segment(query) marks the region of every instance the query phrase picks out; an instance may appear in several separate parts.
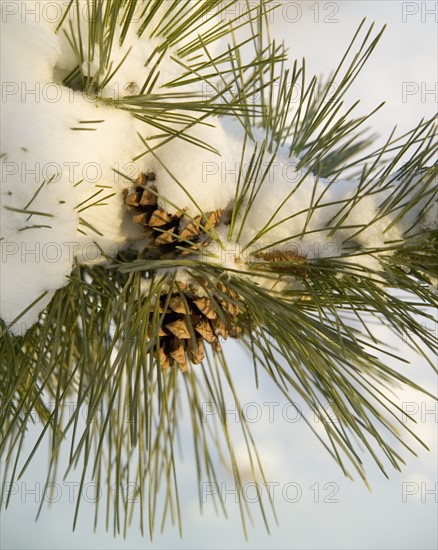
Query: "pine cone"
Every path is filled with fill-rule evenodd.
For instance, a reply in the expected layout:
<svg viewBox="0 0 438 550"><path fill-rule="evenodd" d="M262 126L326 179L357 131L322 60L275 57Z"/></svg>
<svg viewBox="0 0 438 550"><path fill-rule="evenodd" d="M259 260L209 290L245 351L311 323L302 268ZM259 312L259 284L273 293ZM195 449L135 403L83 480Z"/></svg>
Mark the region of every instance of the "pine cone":
<svg viewBox="0 0 438 550"><path fill-rule="evenodd" d="M159 343L159 355L161 367L164 370L177 364L183 372L187 370L189 361L194 364L200 364L205 356L205 342L211 345L217 351L221 351L220 337L225 339L229 336L236 338L243 332L237 317L240 311L237 294L220 283L209 292L209 296L198 297L192 287L181 282L175 282L170 294L164 292L159 298L159 309L161 320L161 325L158 333Z"/></svg>
<svg viewBox="0 0 438 550"><path fill-rule="evenodd" d="M286 274L298 275L304 277L308 277L308 261L307 256L301 256L294 252L288 251L273 250L268 252L257 252L252 255L258 260L253 260L249 261L256 267L262 267L270 269L274 269L278 272L283 272Z"/></svg>
<svg viewBox="0 0 438 550"><path fill-rule="evenodd" d="M172 215L158 206L157 195L157 188L151 182L155 180L155 175L152 173L140 175L134 188L124 190L125 203L130 211L134 212L133 219L134 223L141 225L145 228L146 236L152 237L155 246L165 249L165 253L175 250L178 245L178 252L183 255L192 253L212 241L207 233L219 223L222 211L218 210L207 213L203 216L198 216L193 219L188 218L183 211L179 211ZM181 250L182 246L186 250Z"/></svg>

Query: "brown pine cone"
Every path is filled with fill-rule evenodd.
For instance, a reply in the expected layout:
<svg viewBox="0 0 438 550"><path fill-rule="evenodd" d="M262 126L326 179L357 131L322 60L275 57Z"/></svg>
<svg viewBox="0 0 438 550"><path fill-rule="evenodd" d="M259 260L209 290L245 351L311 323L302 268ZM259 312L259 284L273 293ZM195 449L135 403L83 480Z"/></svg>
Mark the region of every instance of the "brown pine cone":
<svg viewBox="0 0 438 550"><path fill-rule="evenodd" d="M152 183L156 176L152 173L141 175L137 180L137 184L133 189L124 189L124 198L127 208L133 212L133 223L143 226L145 230L145 236L152 237L155 246L163 249L167 253L172 250L183 255L192 253L209 243L212 239L207 235L220 221L222 210L217 210L207 213L203 216L197 216L193 219L187 216L183 211L179 211L174 214L170 214L158 206L157 187Z"/></svg>
<svg viewBox="0 0 438 550"><path fill-rule="evenodd" d="M187 371L189 361L194 364L200 364L205 356L205 343L210 344L217 351L221 351L220 337L225 339L229 336L238 337L242 332L238 317L240 311L237 294L220 283L209 292L209 296L198 297L190 286L180 282L176 282L170 294L164 293L159 297L159 311L161 319L161 326L158 334L159 342L159 356L162 370L177 364L182 371Z"/></svg>

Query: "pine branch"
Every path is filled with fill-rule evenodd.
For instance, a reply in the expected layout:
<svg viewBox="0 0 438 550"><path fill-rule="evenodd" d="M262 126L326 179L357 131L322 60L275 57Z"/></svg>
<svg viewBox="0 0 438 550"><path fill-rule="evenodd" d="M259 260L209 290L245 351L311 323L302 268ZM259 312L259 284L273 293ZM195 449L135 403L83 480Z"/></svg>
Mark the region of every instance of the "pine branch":
<svg viewBox="0 0 438 550"><path fill-rule="evenodd" d="M124 249L102 266L75 265L66 287L59 289L36 323L23 336L14 335L4 321L1 325L0 450L5 462L4 476L12 482L22 477L40 446L50 439L49 481L56 479L58 462L66 444L70 444L67 473L79 468L81 482L74 519L76 526L84 484L89 477L108 491L107 510L96 508L95 525L105 516L107 529L126 534L134 504L124 499L123 488L135 483L141 514L141 532L153 532L170 521L182 527L177 448L181 401L189 407L198 482L220 480L216 457L230 470L241 492L243 473L235 452L226 413L206 420L202 405L209 402L222 411L228 391L235 401L254 481L265 480L262 463L241 406L220 337L238 339L247 350L256 379L262 368L282 395L292 404L297 395L314 410L326 431L315 435L347 476L366 478L361 458L364 448L385 475L404 464L401 447L412 453L421 442L409 424L400 420L400 405L388 390L400 384L427 393L375 354L379 349L392 361L398 359L373 328L371 320L385 325L434 367L437 335L424 329L423 322L436 323L437 231L429 222L436 203L436 119L421 122L411 132L399 137L391 136L383 147L357 158L371 144L361 127L370 117L351 118L354 106L344 111L344 95L376 47L382 33L360 25L341 62L318 96L318 78L306 79L306 63L288 65L283 46L265 40L270 3L264 1L232 20L210 28L212 10L224 11L236 2L206 2L88 0L89 24L85 30L80 24L78 0L71 0L57 29L65 32L78 63L63 83L87 92L103 104L117 108L158 130L148 141L140 135L144 150L139 158L152 158L184 190L184 183L160 159L160 147L176 139L218 153L208 142L190 136L190 129L208 124L209 116L233 116L244 131L240 167L248 160L248 171L239 170L233 204L229 212L208 212L185 190L197 215L183 214L186 225L161 209L165 222L150 223L160 200L178 213L185 210L147 182L122 174L133 185L124 200L146 223L149 238L141 247ZM155 37L161 41L149 58L140 92L110 100L103 94L129 55L129 47L118 65L111 61L116 48L127 44L138 5L141 13L135 28L139 39ZM270 171L286 146L295 157L298 178L255 230L251 226L251 212L263 198ZM35 412L42 423L41 435L27 457L22 449ZM75 207L79 213L98 206L113 195L102 188ZM181 69L181 76L157 87L161 66L170 59ZM220 261L228 241L239 246L233 265ZM338 187L341 176L356 172L358 180L348 192ZM377 207L358 223L354 212L369 199ZM365 233L383 224L383 242L368 242ZM338 422L328 423L322 411L324 403L331 403ZM226 37L230 43L222 52L212 54L210 45ZM302 86L299 107L293 110L292 92L295 85ZM251 516L241 498L240 510L244 531ZM45 215L29 208L33 199L20 211L27 216ZM260 512L268 529L266 505L259 497ZM253 46L252 62L244 61L243 49ZM248 30L250 38L236 39L236 29ZM283 209L294 200L300 206L291 213ZM299 201L302 190L309 191L309 204ZM203 85L213 91L210 98L198 92ZM74 400L74 412L67 416L65 404ZM321 248L311 253L308 239ZM7 506L11 495L2 495L1 502ZM83 229L91 224L80 217ZM328 92L338 84L329 102ZM298 219L296 233L289 229ZM80 422L86 406L86 423Z"/></svg>

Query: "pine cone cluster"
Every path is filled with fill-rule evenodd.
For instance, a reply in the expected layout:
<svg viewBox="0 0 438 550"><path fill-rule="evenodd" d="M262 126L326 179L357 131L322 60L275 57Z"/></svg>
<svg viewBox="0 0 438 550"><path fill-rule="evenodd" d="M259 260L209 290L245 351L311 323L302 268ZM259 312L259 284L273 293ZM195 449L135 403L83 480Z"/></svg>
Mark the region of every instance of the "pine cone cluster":
<svg viewBox="0 0 438 550"><path fill-rule="evenodd" d="M182 371L187 371L189 361L194 364L200 364L205 356L204 342L208 343L217 351L221 350L220 338L225 339L229 336L236 338L243 332L237 317L240 311L237 294L222 283L218 283L216 287L210 290L207 296L199 297L191 286L181 282L176 282L172 290L168 293L162 293L159 298L159 312L162 320L158 335L159 341L159 352L161 368L166 369L177 364Z"/></svg>
<svg viewBox="0 0 438 550"><path fill-rule="evenodd" d="M128 209L133 212L133 222L144 227L146 236L151 237L155 246L164 249L163 252L167 253L178 248L178 253L182 255L192 253L209 243L211 239L208 234L219 222L222 212L217 210L196 217L191 219L182 211L170 214L158 206L157 189L152 182L156 179L153 173L141 174L137 180L137 185L129 190L125 188L124 195L125 203Z"/></svg>
<svg viewBox="0 0 438 550"><path fill-rule="evenodd" d="M205 356L205 343L210 344L216 352L221 350L220 338L238 337L243 333L242 322L238 317L241 312L241 303L237 294L220 282L215 285L206 281L200 282L205 291L199 294L199 288L176 280L171 288L159 295L158 310L161 322L157 336L159 340L158 345L160 366L164 370L177 365L182 371L186 371L189 363L198 364L202 362ZM220 209L192 219L182 210L171 215L158 205L158 194L154 182L156 177L153 173L141 174L133 188L124 190L124 198L127 209L133 213L133 222L143 227L148 245L153 245L161 257L175 257L197 252L211 240L209 233L219 222L222 214ZM275 250L268 252L257 252L249 263L265 269L274 268L278 271L306 276L307 272L306 265L307 259L292 252ZM156 322L156 310L149 319L152 327Z"/></svg>
<svg viewBox="0 0 438 550"><path fill-rule="evenodd" d="M205 343L209 344L217 351L221 350L220 338L237 337L243 332L238 317L240 312L238 295L220 282L215 285L206 281L201 282L204 292L200 295L199 286L176 281L169 290L160 294L158 308L161 321L158 334L159 344L159 359L162 370L177 365L183 371L187 370L189 361L194 364L200 364L205 356ZM156 177L153 173L141 174L133 188L124 190L124 200L127 207L133 214L133 222L144 227L145 239L156 247L162 257L174 257L193 253L212 241L209 232L219 223L222 213L220 209L192 219L183 211L170 214L158 206L158 194L154 182ZM152 327L156 322L156 311L151 314L150 322Z"/></svg>

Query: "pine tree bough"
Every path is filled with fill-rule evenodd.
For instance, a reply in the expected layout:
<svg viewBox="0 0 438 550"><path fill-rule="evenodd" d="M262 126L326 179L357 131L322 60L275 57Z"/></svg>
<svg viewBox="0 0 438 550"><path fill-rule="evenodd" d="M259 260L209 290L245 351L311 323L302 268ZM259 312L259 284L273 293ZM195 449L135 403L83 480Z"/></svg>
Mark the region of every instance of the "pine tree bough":
<svg viewBox="0 0 438 550"><path fill-rule="evenodd" d="M107 486L114 499L114 533L119 533L121 487L134 482L144 510L147 510L151 534L159 520L156 495L163 486L162 525L168 515L181 526L176 435L181 423L180 404L188 408L199 482L217 482L214 447L240 487L244 468L237 462L227 416L203 422L202 403L213 403L220 410L228 393L236 405L254 481L266 479L238 397L239 374L247 365L237 369L227 363L223 341L234 337L247 352L257 385L261 370L292 403L300 400L317 414L324 433L309 425L347 477L365 473L360 455L366 449L386 475L387 464L397 469L404 463L402 446L415 454L409 423L414 421L389 393L396 384L422 391L413 380L407 380L386 343L380 341L379 328L385 325L436 369L437 337L424 324L436 323L438 259L436 118L424 121L400 138L392 136L383 147L372 150L360 129L369 117L355 118L343 105L346 90L372 53L383 31L365 30L363 21L348 48L348 54L322 89L335 91L328 102L326 92L318 94L322 82L307 79L304 65L288 63L284 45L268 41L267 16L278 2L248 3L229 20L236 0L191 1L186 3L168 0L71 0L55 23L23 19L19 11L7 14L2 3L2 84L10 86L2 105L1 453L5 458L5 476L14 480L28 465L39 445L46 440L40 436L28 460L22 461L21 449L35 410L43 425L42 435L51 433L48 481L55 479L57 462L66 439L72 435L69 469L83 464L83 480L87 477ZM22 100L14 83L57 89L57 101ZM40 179L28 180L19 167L44 166ZM337 422L325 422L324 404L332 403ZM78 406L67 420L63 404L74 401ZM127 428L122 412L125 406L136 418ZM132 516L131 505L124 506L125 530ZM296 86L301 90L298 106L294 101ZM83 428L81 407L88 407ZM241 509L245 529L246 511Z"/></svg>

